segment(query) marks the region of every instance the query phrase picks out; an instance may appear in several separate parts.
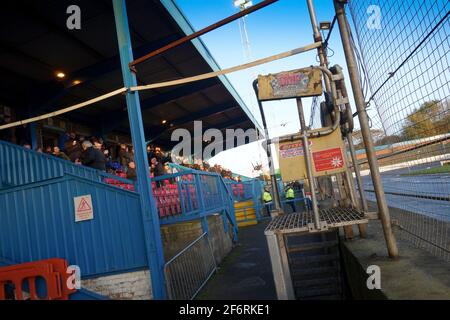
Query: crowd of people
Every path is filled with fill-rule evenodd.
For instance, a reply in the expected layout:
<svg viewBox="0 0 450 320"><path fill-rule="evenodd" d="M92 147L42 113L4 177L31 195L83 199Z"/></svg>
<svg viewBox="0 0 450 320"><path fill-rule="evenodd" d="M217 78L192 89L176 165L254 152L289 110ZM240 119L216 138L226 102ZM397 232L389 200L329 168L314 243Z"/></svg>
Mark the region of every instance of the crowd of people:
<svg viewBox="0 0 450 320"><path fill-rule="evenodd" d="M57 145L48 145L36 150L38 152L45 153L73 163L90 167L99 170L105 171L111 174L124 176L126 174L127 179L136 180L137 176L136 171L136 165L134 159L134 151L131 146L124 144L107 144L99 137L86 137L78 135L74 132L66 132L59 137ZM159 147L148 145L147 150L148 161L152 176L156 177L172 173L169 164L171 160L170 154L162 151ZM226 179L231 179L240 182L242 177L233 175L231 171L217 164L212 167L206 160L200 164L191 164L185 161L181 164L185 167L206 172L214 172L219 174ZM29 134L26 125L20 127L16 129L17 143L28 149L32 149Z"/></svg>
<svg viewBox="0 0 450 320"><path fill-rule="evenodd" d="M238 176L233 177L233 174L231 170L224 168L216 163L214 166L210 166L210 164L206 162L201 163L203 164L195 164L183 163L183 166L193 169L208 172L212 172L220 174L223 178L233 180L240 182L241 182L241 178L242 177Z"/></svg>
<svg viewBox="0 0 450 320"><path fill-rule="evenodd" d="M132 147L125 144L106 144L101 138L93 136L89 137L80 136L73 132L69 132L60 136L57 145L38 148L37 152L48 154L64 160L107 172L116 175L126 175L126 178L133 180L137 179L136 166L134 159L134 151ZM169 173L168 165L166 164L170 161L170 157L163 153L160 148L148 145L147 150L148 160L152 176L160 176ZM21 141L24 148L31 149L31 144L27 141Z"/></svg>

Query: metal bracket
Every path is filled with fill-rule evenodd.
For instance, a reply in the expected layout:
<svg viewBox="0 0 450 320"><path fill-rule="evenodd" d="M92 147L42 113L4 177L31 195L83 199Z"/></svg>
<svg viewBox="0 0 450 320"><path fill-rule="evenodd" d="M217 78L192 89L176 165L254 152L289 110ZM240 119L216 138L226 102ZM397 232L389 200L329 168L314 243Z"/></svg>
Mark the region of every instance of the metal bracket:
<svg viewBox="0 0 450 320"><path fill-rule="evenodd" d="M314 223L308 223L308 230L310 233L317 232L327 231L329 229L326 221L320 221L320 228L318 229L317 230Z"/></svg>
<svg viewBox="0 0 450 320"><path fill-rule="evenodd" d="M343 73L339 73L337 74L333 74L331 77L332 81L337 81L344 80L344 76Z"/></svg>
<svg viewBox="0 0 450 320"><path fill-rule="evenodd" d="M378 212L365 212L364 215L365 218L369 220L379 220L379 216Z"/></svg>
<svg viewBox="0 0 450 320"><path fill-rule="evenodd" d="M348 97L341 97L343 98L336 99L336 103L338 106L341 105L349 104L349 100Z"/></svg>

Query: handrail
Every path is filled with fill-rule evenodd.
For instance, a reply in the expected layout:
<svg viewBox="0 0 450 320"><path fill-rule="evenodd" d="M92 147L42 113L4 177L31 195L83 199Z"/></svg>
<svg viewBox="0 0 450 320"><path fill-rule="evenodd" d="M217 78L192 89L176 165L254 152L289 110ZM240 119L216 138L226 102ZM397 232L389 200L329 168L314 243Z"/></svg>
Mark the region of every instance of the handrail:
<svg viewBox="0 0 450 320"><path fill-rule="evenodd" d="M165 266L169 264L175 260L190 248L198 242L205 236L209 233L205 232L197 238L186 247L169 260L165 263Z"/></svg>
<svg viewBox="0 0 450 320"><path fill-rule="evenodd" d="M61 172L57 175L50 174L45 178L45 173L42 175L43 179L35 178L35 181L39 181L61 176L66 173L79 172L82 177L87 177L94 181L103 182L101 178L108 178L117 180L127 184L133 185L137 184L134 181L114 175L92 168L78 164L73 163L67 160L61 159L51 155L27 149L17 145L4 141L0 141L0 147L10 148L13 151L22 153L29 158L27 160L33 165L43 160L47 161L54 164L53 170ZM0 168L9 165L7 164L0 163ZM2 156L1 155L0 160L1 162ZM22 168L18 168L19 171ZM22 184L28 183L26 182Z"/></svg>
<svg viewBox="0 0 450 320"><path fill-rule="evenodd" d="M117 188L112 185L104 183L100 181L94 180L84 177L79 176L71 173L64 172L62 175L51 178L44 180L31 182L18 185L10 186L0 189L0 194L12 192L19 190L29 189L34 187L48 185L67 180L68 179L73 179L95 185L98 185L105 188L113 189L117 189L118 192L124 192L134 194L136 197L137 195L135 192L121 188Z"/></svg>
<svg viewBox="0 0 450 320"><path fill-rule="evenodd" d="M36 151L29 149L23 147L3 140L0 140L0 145L3 144L13 149L34 155L34 156L38 156L45 157L52 160L52 161L56 161L58 163L69 165L76 168L81 168L92 173L99 172L98 170L88 167L80 165L78 165L67 160L61 159L52 155L51 155L44 153L40 153Z"/></svg>
<svg viewBox="0 0 450 320"><path fill-rule="evenodd" d="M133 185L137 185L137 183L136 181L121 177L116 175L110 174L106 172L100 171L98 171L98 174L102 177L108 178L123 182L124 183Z"/></svg>
<svg viewBox="0 0 450 320"><path fill-rule="evenodd" d="M191 175L195 173L193 170L188 170L190 171L184 171L171 174L167 174L160 176L154 177L150 180L155 181L161 181L171 179L178 177L187 175Z"/></svg>

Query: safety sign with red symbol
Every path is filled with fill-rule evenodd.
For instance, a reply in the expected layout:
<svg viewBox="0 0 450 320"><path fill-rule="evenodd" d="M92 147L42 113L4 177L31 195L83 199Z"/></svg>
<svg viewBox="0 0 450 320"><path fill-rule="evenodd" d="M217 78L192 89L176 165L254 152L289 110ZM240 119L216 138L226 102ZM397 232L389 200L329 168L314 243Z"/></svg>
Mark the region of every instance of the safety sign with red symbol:
<svg viewBox="0 0 450 320"><path fill-rule="evenodd" d="M75 222L79 222L93 219L93 208L91 195L87 195L76 197L74 197L75 218Z"/></svg>
<svg viewBox="0 0 450 320"><path fill-rule="evenodd" d="M316 152L313 152L313 156L314 164L316 172L328 171L333 170L339 169L344 167L344 163L343 156L342 152L340 148L334 148L332 149L328 149Z"/></svg>

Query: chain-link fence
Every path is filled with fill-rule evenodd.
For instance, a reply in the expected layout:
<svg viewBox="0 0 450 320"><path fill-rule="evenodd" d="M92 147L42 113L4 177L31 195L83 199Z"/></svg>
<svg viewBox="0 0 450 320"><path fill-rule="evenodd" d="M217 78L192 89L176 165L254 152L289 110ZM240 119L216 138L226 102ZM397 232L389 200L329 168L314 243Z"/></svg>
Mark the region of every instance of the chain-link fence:
<svg viewBox="0 0 450 320"><path fill-rule="evenodd" d="M450 128L450 17L450 2L446 0L424 1L402 0L354 0L349 2L347 13L350 17L354 50L358 61L363 89L368 107L376 111L381 123L372 126L385 190L392 217L408 239L447 260L450 258ZM364 172L363 182L368 199L375 201L372 183L368 171ZM358 156L361 162L365 162L365 153L362 142L355 139L355 145L359 146Z"/></svg>

